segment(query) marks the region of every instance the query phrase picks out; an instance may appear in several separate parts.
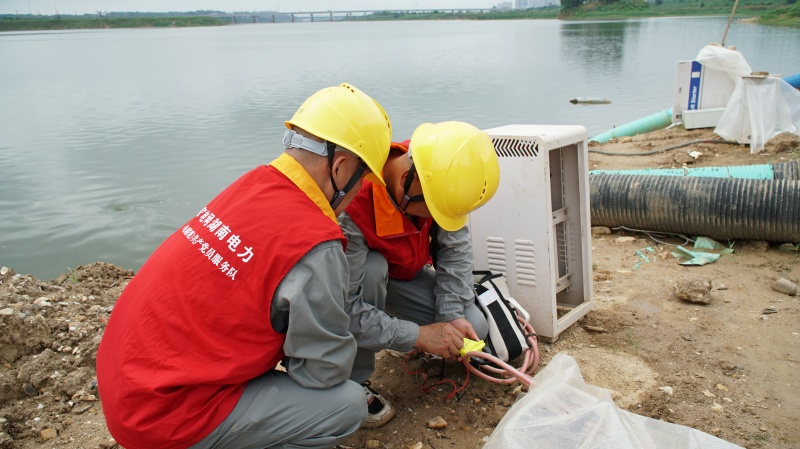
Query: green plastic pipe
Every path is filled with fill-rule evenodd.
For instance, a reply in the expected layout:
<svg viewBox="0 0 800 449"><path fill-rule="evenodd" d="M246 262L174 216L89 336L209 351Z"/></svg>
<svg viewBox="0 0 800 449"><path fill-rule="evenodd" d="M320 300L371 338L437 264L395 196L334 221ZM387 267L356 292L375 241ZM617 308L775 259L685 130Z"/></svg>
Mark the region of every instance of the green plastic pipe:
<svg viewBox="0 0 800 449"><path fill-rule="evenodd" d="M635 135L652 131L663 128L672 123L672 107L649 116L638 119L634 121L609 130L589 139L591 141L601 143L607 143L611 138L616 138Z"/></svg>
<svg viewBox="0 0 800 449"><path fill-rule="evenodd" d="M758 164L760 165L738 166L708 167L688 168L662 169L615 170L591 170L589 174L596 175L610 174L633 175L650 175L661 176L694 177L729 178L756 179L774 179L774 173L773 166L769 164Z"/></svg>
<svg viewBox="0 0 800 449"><path fill-rule="evenodd" d="M800 159L792 160L770 164L763 164L736 166L685 167L679 168L653 168L618 170L589 170L590 175L626 175L639 176L643 175L654 176L722 178L775 180L782 179L800 181Z"/></svg>

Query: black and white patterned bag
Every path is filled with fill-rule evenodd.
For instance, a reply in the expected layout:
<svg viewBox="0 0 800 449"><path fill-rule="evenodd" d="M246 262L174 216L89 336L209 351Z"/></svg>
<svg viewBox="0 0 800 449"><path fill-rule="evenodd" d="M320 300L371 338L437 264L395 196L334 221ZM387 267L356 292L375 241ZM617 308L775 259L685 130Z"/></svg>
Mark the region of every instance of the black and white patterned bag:
<svg viewBox="0 0 800 449"><path fill-rule="evenodd" d="M505 277L500 273L493 273L489 271L474 271L476 298L476 302L486 316L489 326L489 333L484 350L503 361L508 362L523 354L526 350L530 349L532 335L526 335L523 324L528 322L530 316L508 292Z"/></svg>

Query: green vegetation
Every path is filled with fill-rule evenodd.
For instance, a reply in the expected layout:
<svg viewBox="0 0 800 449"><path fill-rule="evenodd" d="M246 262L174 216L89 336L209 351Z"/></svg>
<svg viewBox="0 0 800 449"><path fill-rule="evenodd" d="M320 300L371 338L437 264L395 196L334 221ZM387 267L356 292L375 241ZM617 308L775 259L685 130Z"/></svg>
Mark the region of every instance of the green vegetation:
<svg viewBox="0 0 800 449"><path fill-rule="evenodd" d="M766 12L759 17L759 23L784 26L793 26L795 27L800 26L800 3L796 3L791 5Z"/></svg>
<svg viewBox="0 0 800 449"><path fill-rule="evenodd" d="M634 17L698 16L721 15L730 15L734 4L734 0L700 0L670 1L656 0L652 3L641 0L603 0L586 2L582 0L563 0L559 17L563 19L614 19ZM757 17L787 9L785 0L749 0L745 3L741 1L736 8L735 17ZM795 13L795 26L800 26ZM783 24L792 25L785 20ZM792 2L797 0L788 0Z"/></svg>
<svg viewBox="0 0 800 449"><path fill-rule="evenodd" d="M369 15L348 17L346 20L353 21L376 21L399 20L492 20L515 19L554 19L558 17L560 7L556 6L536 8L524 10L493 10L486 13L450 11L445 12L441 11L405 13L392 11L386 11Z"/></svg>
<svg viewBox="0 0 800 449"><path fill-rule="evenodd" d="M386 11L363 16L353 16L337 19L352 21L426 20L455 20L566 19L574 20L617 19L644 17L690 16L730 16L735 0L561 0L561 6L552 6L522 10L504 10L495 8L486 12L448 10L425 12L408 12ZM105 13L98 11L99 17L89 16L22 16L0 15L0 31L62 30L75 29L215 26L236 23L236 18L215 18L219 11L197 11L178 13ZM735 18L755 18L761 24L800 27L800 4L795 0L748 0L739 3L735 12ZM287 22L289 15L277 13L272 15L272 21ZM256 16L244 14L247 20L256 23Z"/></svg>
<svg viewBox="0 0 800 449"><path fill-rule="evenodd" d="M190 27L223 25L227 23L209 16L203 17L195 16L193 17L145 17L131 18L109 17L85 18L55 18L51 17L35 18L10 18L0 19L0 32L8 31L57 30L88 29L122 28L161 27Z"/></svg>
<svg viewBox="0 0 800 449"><path fill-rule="evenodd" d="M408 13L389 11L364 16L350 17L345 20L365 21L408 20L485 20L522 19L551 19L556 18L576 20L587 19L619 19L639 17L698 16L730 16L735 0L656 0L652 1L638 0L561 0L561 7L555 6L522 10L503 10L495 9L484 13L449 11L435 11L427 13ZM797 0L748 0L738 4L734 17L758 17L759 23L793 26L800 26Z"/></svg>
<svg viewBox="0 0 800 449"><path fill-rule="evenodd" d="M638 355L640 340L640 339L633 337L633 335L631 331L626 331L626 336L628 345L632 346L634 351L634 355Z"/></svg>

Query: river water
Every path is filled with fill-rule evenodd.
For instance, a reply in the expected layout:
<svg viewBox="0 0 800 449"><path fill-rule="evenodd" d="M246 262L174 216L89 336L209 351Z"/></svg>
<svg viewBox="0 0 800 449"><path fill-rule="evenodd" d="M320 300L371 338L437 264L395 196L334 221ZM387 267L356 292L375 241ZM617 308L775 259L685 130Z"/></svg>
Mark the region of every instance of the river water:
<svg viewBox="0 0 800 449"><path fill-rule="evenodd" d="M158 244L239 175L258 164L269 162L282 151L283 123L307 96L323 87L348 81L380 101L393 122L395 140L407 140L418 123L461 119L484 129L509 124L576 124L586 126L590 136L672 106L676 61L693 59L704 45L722 40L727 17L581 22L550 20L504 21L432 21L268 24L182 29L151 29L0 33L0 264L48 280L80 264L101 260L137 270ZM800 30L734 22L725 43L737 46L753 69L788 75L800 72ZM571 105L570 98L595 95L613 101L607 105Z"/></svg>

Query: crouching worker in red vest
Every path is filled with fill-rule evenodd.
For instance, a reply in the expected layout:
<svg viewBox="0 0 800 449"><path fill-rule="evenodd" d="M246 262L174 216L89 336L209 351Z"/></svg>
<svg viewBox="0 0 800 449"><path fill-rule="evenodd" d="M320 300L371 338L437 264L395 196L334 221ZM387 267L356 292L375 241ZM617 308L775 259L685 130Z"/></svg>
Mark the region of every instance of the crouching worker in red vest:
<svg viewBox="0 0 800 449"><path fill-rule="evenodd" d="M414 347L449 359L457 359L465 336L475 340L486 338L488 330L486 319L474 301L471 235L466 225L469 213L482 205L494 195L499 183L499 163L490 137L471 125L461 122L445 122L436 124L423 124L416 129L409 143L393 144L383 172L386 186L367 182L338 220L348 241L346 253L350 269L350 284L346 310L351 319L350 332L356 337L359 347L350 379L365 385L370 399L369 412L365 427L376 427L386 423L396 414L390 404L369 386L368 380L374 370L374 353L386 348L406 352Z"/></svg>
<svg viewBox="0 0 800 449"><path fill-rule="evenodd" d="M286 124L285 153L267 165L258 167L240 177L158 247L118 298L97 353L98 386L108 429L120 445L128 449L215 448L330 448L357 430L368 416L364 388L349 379L357 347L344 307L348 288L348 267L344 251L346 242L336 219L359 190L363 175L372 171L379 179L391 142L391 123L380 105L357 88L344 84L322 90L309 97ZM274 370L281 360L287 372Z"/></svg>

